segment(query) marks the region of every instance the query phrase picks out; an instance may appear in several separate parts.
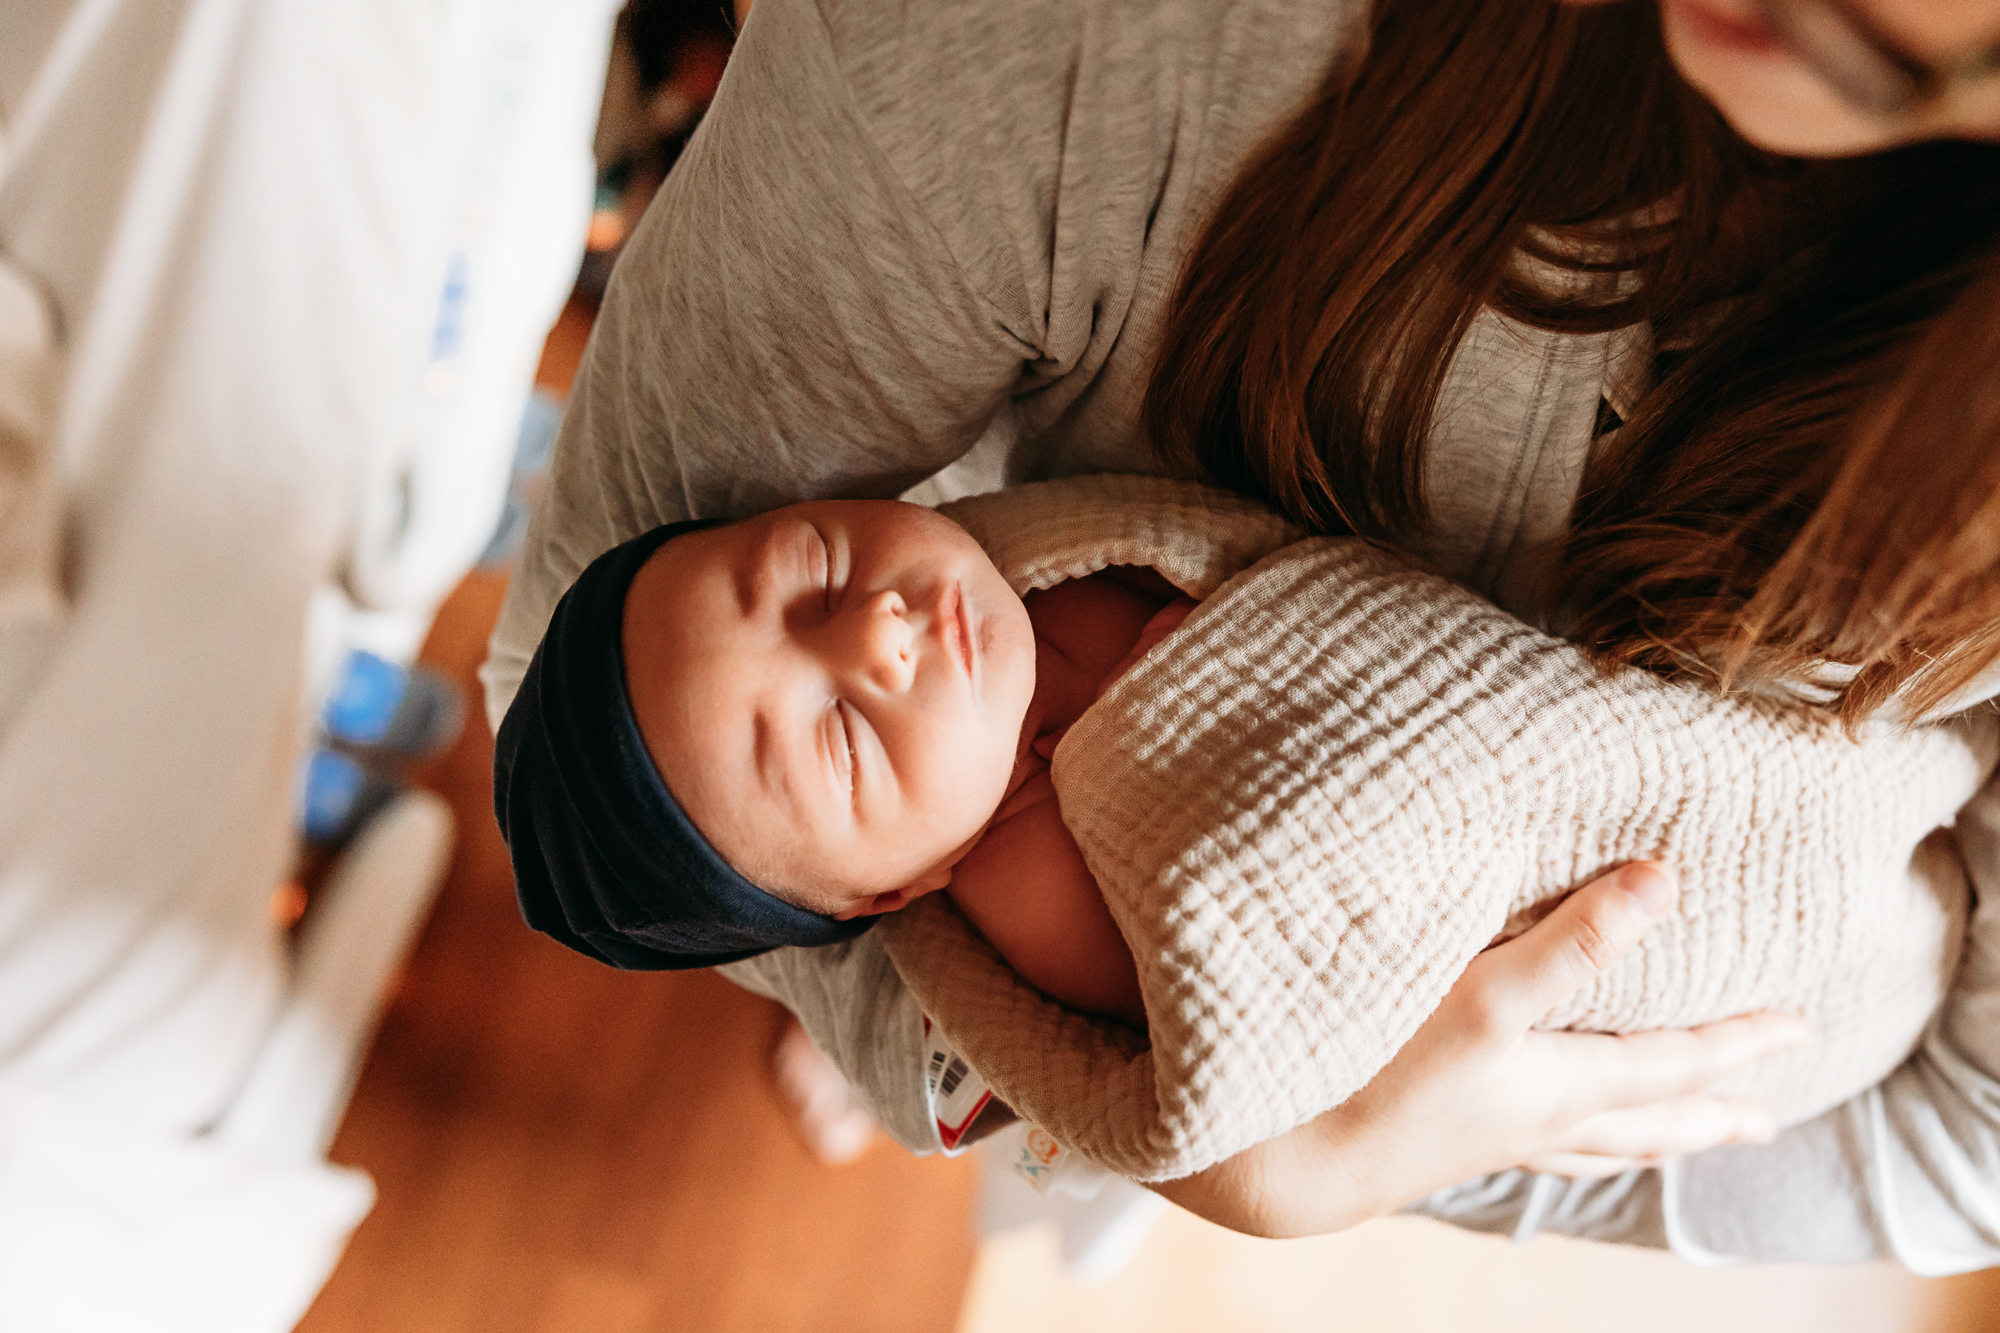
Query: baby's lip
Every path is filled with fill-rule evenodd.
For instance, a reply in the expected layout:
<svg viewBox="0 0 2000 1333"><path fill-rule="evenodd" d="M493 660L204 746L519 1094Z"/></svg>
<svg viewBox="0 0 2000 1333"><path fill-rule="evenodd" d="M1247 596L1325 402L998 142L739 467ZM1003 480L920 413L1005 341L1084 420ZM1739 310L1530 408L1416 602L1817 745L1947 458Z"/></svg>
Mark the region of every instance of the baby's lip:
<svg viewBox="0 0 2000 1333"><path fill-rule="evenodd" d="M976 644L968 618L961 586L955 583L947 587L939 615L940 627L946 649L963 671L966 679L976 694L978 681Z"/></svg>

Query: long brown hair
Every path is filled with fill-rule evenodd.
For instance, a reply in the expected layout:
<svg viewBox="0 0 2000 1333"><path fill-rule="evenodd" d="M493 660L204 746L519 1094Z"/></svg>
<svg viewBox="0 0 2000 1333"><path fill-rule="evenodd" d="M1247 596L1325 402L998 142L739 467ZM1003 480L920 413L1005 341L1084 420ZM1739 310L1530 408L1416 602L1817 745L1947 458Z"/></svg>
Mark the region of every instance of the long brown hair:
<svg viewBox="0 0 2000 1333"><path fill-rule="evenodd" d="M1626 424L1591 454L1544 608L1597 659L1725 687L1745 678L1820 682L1850 724L1897 696L1910 715L1941 704L2000 657L2000 149L1939 143L1842 163L1793 163L1749 149L1673 71L1651 5L1574 8L1538 0L1381 0L1366 58L1341 69L1244 169L1188 262L1144 408L1155 443L1222 483L1263 497L1312 529L1399 543L1425 530L1424 446L1449 360L1482 306L1538 328L1589 333L1649 320L1660 347L1683 346Z"/></svg>

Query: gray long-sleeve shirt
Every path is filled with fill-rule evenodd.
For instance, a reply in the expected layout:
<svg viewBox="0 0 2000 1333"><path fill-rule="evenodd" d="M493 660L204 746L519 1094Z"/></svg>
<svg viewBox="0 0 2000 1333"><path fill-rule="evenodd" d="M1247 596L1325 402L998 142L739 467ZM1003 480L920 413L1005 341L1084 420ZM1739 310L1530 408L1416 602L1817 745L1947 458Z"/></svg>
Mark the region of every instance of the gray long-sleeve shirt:
<svg viewBox="0 0 2000 1333"><path fill-rule="evenodd" d="M558 596L596 553L655 524L691 515L731 516L814 495L891 495L945 468L945 488L1099 471L1161 471L1137 421L1167 302L1187 253L1247 153L1356 44L1363 7L1353 0L758 0L713 109L622 258L571 400L549 481L485 668L490 712L504 712ZM1669 1167L1585 1186L1509 1172L1442 1193L1419 1206L1470 1226L1518 1233L1544 1229L1661 1245L1697 1260L1896 1258L1920 1272L1948 1272L2000 1262L2000 797L1989 791L1960 822L1978 903L1955 993L1923 1047L1879 1087L1762 1147L1718 1150ZM1430 451L1434 536L1415 552L1508 606L1569 509L1601 395L1617 400L1645 362L1643 334L1561 339L1482 318L1454 363ZM728 970L739 981L788 1003L906 1145L927 1147L919 1016L878 946L867 936L829 951L779 951Z"/></svg>

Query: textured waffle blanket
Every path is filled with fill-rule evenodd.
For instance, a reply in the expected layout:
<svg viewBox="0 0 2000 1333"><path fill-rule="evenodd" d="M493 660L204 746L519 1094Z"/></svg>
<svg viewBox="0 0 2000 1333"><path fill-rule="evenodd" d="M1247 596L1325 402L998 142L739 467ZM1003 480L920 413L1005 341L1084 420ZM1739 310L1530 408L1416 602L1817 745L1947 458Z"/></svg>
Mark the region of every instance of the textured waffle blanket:
<svg viewBox="0 0 2000 1333"><path fill-rule="evenodd" d="M1172 636L1115 684L1063 739L1052 768L1063 812L1136 958L1149 1019L1145 1035L1062 1009L1021 981L940 894L882 921L887 951L919 1002L1012 1107L1088 1157L1133 1179L1171 1179L1203 1168L1334 1107L1365 1084L1431 1013L1470 958L1609 866L1650 857L1677 868L1683 889L1676 913L1597 983L1548 1018L1548 1026L1617 1032L1688 1025L1769 1006L1802 1012L1818 1039L1735 1078L1722 1090L1767 1100L1787 1123L1805 1118L1880 1080L1909 1052L1948 987L1969 902L1948 825L1991 768L1999 745L1991 715L1899 730L1884 723L1855 742L1796 705L1765 697L1723 697L1635 672L1606 677L1568 644L1529 627L1457 585L1356 540L1304 539L1262 507L1213 490L1151 478L1095 477L1026 486L949 506L1021 593L1114 564L1151 565L1202 604L1189 619L1220 623L1222 635Z"/></svg>

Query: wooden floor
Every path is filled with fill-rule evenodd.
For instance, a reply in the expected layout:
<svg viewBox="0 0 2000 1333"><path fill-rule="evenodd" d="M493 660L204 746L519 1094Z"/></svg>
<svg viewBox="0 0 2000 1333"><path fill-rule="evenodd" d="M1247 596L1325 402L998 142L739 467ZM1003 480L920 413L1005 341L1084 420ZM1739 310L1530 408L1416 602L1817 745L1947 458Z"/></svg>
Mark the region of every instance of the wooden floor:
<svg viewBox="0 0 2000 1333"><path fill-rule="evenodd" d="M528 932L515 911L505 856L490 815L490 739L476 706L465 738L420 777L453 804L460 835L451 874L390 1007L332 1154L373 1174L381 1197L301 1328L307 1333L622 1333L626 1330L770 1333L943 1333L1304 1333L1335 1329L1372 1333L1670 1333L2000 1333L2000 1272L1927 1283L1885 1267L1700 1271L1660 1255L1544 1239L1522 1248L1412 1220L1391 1220L1309 1242L1254 1242L1170 1213L1126 1272L1107 1286L1084 1291L1063 1274L1049 1234L1017 1231L974 1249L971 1212L979 1175L973 1161L914 1160L883 1144L852 1166L831 1170L809 1159L789 1130L766 1071L781 1012L709 974L619 974ZM423 656L478 698L474 672L503 590L498 577L474 574L445 607ZM564 390L590 320L574 306L552 338L544 378Z"/></svg>
<svg viewBox="0 0 2000 1333"><path fill-rule="evenodd" d="M1994 1273L1928 1282L1884 1266L1696 1269L1663 1253L1544 1237L1523 1245L1465 1233L1425 1220L1392 1217L1335 1236L1289 1242L1261 1242L1221 1231L1184 1213L1168 1213L1129 1269L1104 1286L1084 1289L1065 1278L1050 1233L1015 1232L983 1246L958 1333L1481 1333L1991 1333L2000 1327L2000 1284Z"/></svg>
<svg viewBox="0 0 2000 1333"><path fill-rule="evenodd" d="M335 1160L364 1167L376 1178L381 1198L301 1328L309 1333L506 1333L510 1330L904 1330L942 1333L955 1325L971 1264L971 1163L916 1160L886 1146L840 1171L814 1163L792 1137L765 1071L782 1012L711 974L626 974L592 963L526 930L516 912L504 850L490 816L490 737L478 721L426 778L455 807L459 849L434 915L401 982L332 1153ZM502 588L497 578L476 575L448 604L423 656L469 686Z"/></svg>

